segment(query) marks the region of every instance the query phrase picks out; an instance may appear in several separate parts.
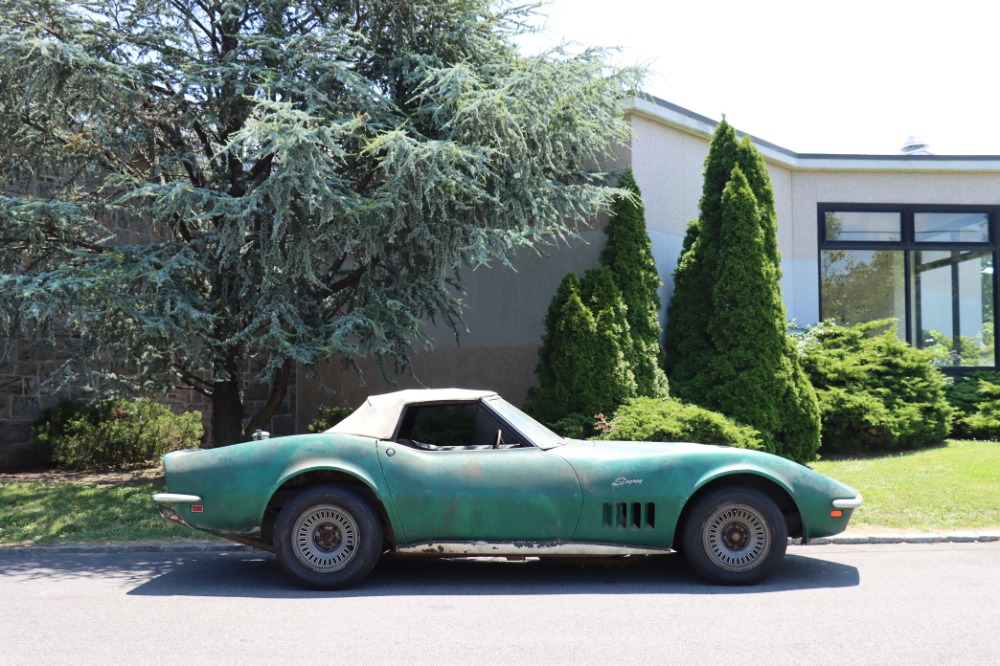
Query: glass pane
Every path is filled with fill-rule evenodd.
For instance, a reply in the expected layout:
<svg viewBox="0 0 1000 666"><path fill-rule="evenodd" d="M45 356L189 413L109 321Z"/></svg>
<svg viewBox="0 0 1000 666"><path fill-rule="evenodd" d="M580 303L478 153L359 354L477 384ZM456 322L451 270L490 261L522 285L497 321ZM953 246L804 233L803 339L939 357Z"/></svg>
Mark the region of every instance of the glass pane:
<svg viewBox="0 0 1000 666"><path fill-rule="evenodd" d="M825 240L832 241L897 242L902 240L901 227L901 214L897 212L855 212L831 211L825 213Z"/></svg>
<svg viewBox="0 0 1000 666"><path fill-rule="evenodd" d="M477 430L476 425L479 410L477 405L471 404L445 405L430 405L410 408L407 417L412 426L408 433L401 431L400 436L426 444L447 447L465 446L475 444Z"/></svg>
<svg viewBox="0 0 1000 666"><path fill-rule="evenodd" d="M916 346L935 351L937 364L953 366L993 366L995 361L993 297L993 258L990 252L954 251L913 252L913 325Z"/></svg>
<svg viewBox="0 0 1000 666"><path fill-rule="evenodd" d="M914 218L915 241L920 242L989 242L989 221L987 213L977 212L942 212L940 213L915 213Z"/></svg>
<svg viewBox="0 0 1000 666"><path fill-rule="evenodd" d="M892 250L826 250L821 252L821 286L822 320L835 320L839 324L855 324L889 317L898 319L897 332L902 339L905 335L904 325L906 309L905 303L904 252Z"/></svg>

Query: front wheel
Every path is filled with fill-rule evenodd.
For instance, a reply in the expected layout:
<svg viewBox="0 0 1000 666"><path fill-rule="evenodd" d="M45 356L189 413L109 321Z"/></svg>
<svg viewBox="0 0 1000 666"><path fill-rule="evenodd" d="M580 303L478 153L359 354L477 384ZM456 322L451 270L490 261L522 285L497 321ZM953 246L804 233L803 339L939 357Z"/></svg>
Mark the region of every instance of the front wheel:
<svg viewBox="0 0 1000 666"><path fill-rule="evenodd" d="M683 529L682 540L683 553L694 570L710 582L728 585L754 584L764 579L784 556L787 545L787 526L783 514L775 502L763 492L750 488L728 488L711 492L695 501Z"/></svg>
<svg viewBox="0 0 1000 666"><path fill-rule="evenodd" d="M366 501L350 490L332 485L312 486L298 494L282 508L275 525L274 536L274 550L282 568L306 587L318 589L342 589L356 584L369 573L377 561L382 549L383 533L378 517Z"/></svg>

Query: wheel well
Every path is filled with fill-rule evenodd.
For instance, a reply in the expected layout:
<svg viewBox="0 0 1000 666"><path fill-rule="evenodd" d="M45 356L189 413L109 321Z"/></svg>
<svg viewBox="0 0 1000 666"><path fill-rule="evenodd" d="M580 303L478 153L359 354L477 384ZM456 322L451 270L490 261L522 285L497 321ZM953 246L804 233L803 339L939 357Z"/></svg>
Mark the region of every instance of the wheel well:
<svg viewBox="0 0 1000 666"><path fill-rule="evenodd" d="M334 470L312 470L287 479L273 494L265 510L262 525L262 540L268 543L273 543L273 531L278 515L285 504L305 488L321 484L332 484L352 490L368 502L378 515L382 525L387 547L391 545L393 535L387 512L380 498L364 483L352 475Z"/></svg>
<svg viewBox="0 0 1000 666"><path fill-rule="evenodd" d="M802 533L802 521L798 508L791 496L783 488L773 481L757 475L744 473L725 476L715 480L698 489L686 502L679 518L674 533L674 548L683 545L678 543L690 514L691 508L699 498L708 493L724 488L752 488L764 493L776 503L786 520L789 537L800 537Z"/></svg>

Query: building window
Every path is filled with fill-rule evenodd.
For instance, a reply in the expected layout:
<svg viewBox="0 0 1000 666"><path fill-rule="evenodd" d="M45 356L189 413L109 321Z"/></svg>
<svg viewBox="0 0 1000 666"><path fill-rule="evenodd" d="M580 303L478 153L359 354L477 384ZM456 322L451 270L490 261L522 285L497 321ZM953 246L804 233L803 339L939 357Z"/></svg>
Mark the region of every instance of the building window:
<svg viewBox="0 0 1000 666"><path fill-rule="evenodd" d="M995 294L996 228L1000 207L819 204L820 245L820 318L848 325L885 318L896 318L898 335L916 347L935 351L937 364L958 371L964 368L996 368Z"/></svg>

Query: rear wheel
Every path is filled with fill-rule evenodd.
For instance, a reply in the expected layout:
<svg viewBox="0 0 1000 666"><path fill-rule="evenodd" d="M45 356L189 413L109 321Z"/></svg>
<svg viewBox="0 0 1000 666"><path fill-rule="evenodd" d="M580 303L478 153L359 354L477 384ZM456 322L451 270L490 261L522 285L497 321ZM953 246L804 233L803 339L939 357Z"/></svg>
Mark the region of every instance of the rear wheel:
<svg viewBox="0 0 1000 666"><path fill-rule="evenodd" d="M682 533L682 549L690 565L704 578L714 583L731 585L752 584L763 580L784 556L787 545L787 526L783 514L775 502L763 492L750 488L729 488L713 491L698 499L691 509Z"/></svg>
<svg viewBox="0 0 1000 666"><path fill-rule="evenodd" d="M382 549L383 534L381 524L376 514L366 501L350 490L332 485L319 485L303 490L283 507L276 521L274 535L275 553L283 569L305 586L318 589L342 589L356 584L369 573L377 561Z"/></svg>

